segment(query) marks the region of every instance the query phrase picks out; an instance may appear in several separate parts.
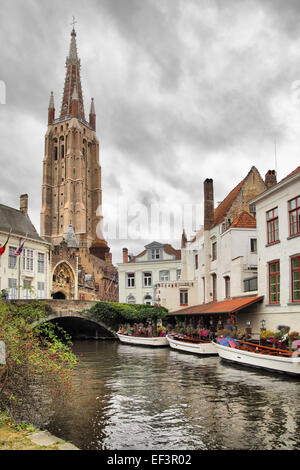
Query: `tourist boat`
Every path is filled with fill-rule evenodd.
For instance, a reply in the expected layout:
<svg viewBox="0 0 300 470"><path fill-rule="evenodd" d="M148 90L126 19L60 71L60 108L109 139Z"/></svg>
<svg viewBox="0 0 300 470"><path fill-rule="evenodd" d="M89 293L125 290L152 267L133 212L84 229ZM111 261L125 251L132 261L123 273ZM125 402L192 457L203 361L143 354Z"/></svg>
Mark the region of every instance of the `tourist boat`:
<svg viewBox="0 0 300 470"><path fill-rule="evenodd" d="M137 345L156 347L168 346L169 345L168 341L165 336L145 336L130 334L126 334L118 332L117 331L117 335L119 339L122 343Z"/></svg>
<svg viewBox="0 0 300 470"><path fill-rule="evenodd" d="M222 360L239 364L245 366L260 368L281 373L296 375L300 375L300 352L294 352L285 350L277 349L243 341L234 340L237 346L233 347L223 345L216 342L214 344L219 355Z"/></svg>
<svg viewBox="0 0 300 470"><path fill-rule="evenodd" d="M201 355L216 355L218 354L214 344L208 340L197 339L188 337L186 336L182 336L174 334L168 334L166 337L168 341L171 348L190 353Z"/></svg>

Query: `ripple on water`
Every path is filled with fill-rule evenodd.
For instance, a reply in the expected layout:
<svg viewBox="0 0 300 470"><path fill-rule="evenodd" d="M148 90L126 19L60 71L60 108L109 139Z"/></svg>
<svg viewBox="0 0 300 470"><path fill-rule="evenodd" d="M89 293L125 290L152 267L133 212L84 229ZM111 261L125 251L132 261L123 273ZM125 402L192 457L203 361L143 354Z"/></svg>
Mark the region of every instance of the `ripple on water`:
<svg viewBox="0 0 300 470"><path fill-rule="evenodd" d="M299 382L283 377L231 366L223 363L216 357L201 358L165 348L151 349L123 345L111 342L77 342L74 346L74 353L81 355L71 399L66 405L51 409L52 417L48 427L50 431L84 449L226 449L298 449L300 445L300 425ZM92 379L82 387L81 370L87 370L92 373Z"/></svg>

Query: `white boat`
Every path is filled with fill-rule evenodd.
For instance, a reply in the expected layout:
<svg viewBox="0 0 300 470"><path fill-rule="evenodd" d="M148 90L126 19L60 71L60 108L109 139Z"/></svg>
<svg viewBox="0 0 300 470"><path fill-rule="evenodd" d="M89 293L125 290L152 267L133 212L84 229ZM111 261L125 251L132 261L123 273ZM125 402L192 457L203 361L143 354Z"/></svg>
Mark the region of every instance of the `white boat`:
<svg viewBox="0 0 300 470"><path fill-rule="evenodd" d="M169 344L165 336L159 337L153 337L139 336L124 334L117 332L117 335L119 339L122 343L147 346L156 347L168 346Z"/></svg>
<svg viewBox="0 0 300 470"><path fill-rule="evenodd" d="M260 368L281 373L296 375L300 375L300 353L280 350L272 348L261 346L255 344L239 341L239 347L235 348L214 343L216 349L219 355L222 360L239 364L245 366Z"/></svg>
<svg viewBox="0 0 300 470"><path fill-rule="evenodd" d="M180 338L180 336L174 335L167 335L166 337L168 341L171 348L190 353L201 355L216 355L218 354L216 349L214 343L207 340L203 340L189 339L186 337Z"/></svg>

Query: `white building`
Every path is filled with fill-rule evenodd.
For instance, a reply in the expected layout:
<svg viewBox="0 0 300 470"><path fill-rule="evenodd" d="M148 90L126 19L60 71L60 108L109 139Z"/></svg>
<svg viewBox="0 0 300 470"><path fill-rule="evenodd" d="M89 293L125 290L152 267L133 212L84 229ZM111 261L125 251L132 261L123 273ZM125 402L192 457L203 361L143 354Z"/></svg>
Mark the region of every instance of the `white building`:
<svg viewBox="0 0 300 470"><path fill-rule="evenodd" d="M157 284L164 281L171 282L179 279L181 271L181 251L175 249L169 244L162 244L157 242L153 242L145 246L145 250L136 256L129 258L127 248L123 248L123 263L118 263L119 289L119 302L124 303L133 303L153 305L160 302L160 298L157 289Z"/></svg>
<svg viewBox="0 0 300 470"><path fill-rule="evenodd" d="M35 298L46 299L50 298L50 271L49 266L50 244L39 236L28 215L28 195L22 195L20 199L20 210L19 210L0 204L0 242L2 247L5 243L10 232L10 237L4 253L0 257L0 291L6 289L10 299L20 299ZM23 251L20 256L16 256L15 252L20 246L24 239L26 239Z"/></svg>
<svg viewBox="0 0 300 470"><path fill-rule="evenodd" d="M166 307L175 315L203 315L212 322L223 321L227 317L242 311L249 312L249 306L262 300L258 294L257 279L257 240L254 207L250 206L249 202L254 195L260 194L276 181L270 181L269 171L264 182L254 166L247 175L227 196L215 209L214 204L213 180L209 179L204 181L204 225L189 243L184 232L182 240L182 274L180 280L172 284L164 282L159 282L158 289L161 300L161 305Z"/></svg>
<svg viewBox="0 0 300 470"><path fill-rule="evenodd" d="M257 310L253 319L253 327L256 329L261 326L261 321L264 320L266 329L275 330L279 324L289 325L292 330L300 331L300 166L281 181L256 197L251 201L256 207L258 255L258 294L264 296L263 304L257 306Z"/></svg>

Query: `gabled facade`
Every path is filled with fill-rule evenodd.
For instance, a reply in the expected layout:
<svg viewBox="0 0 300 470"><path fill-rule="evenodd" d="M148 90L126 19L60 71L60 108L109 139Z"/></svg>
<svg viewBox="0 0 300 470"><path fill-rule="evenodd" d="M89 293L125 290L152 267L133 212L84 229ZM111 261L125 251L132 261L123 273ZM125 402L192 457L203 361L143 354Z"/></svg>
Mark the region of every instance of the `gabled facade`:
<svg viewBox="0 0 300 470"><path fill-rule="evenodd" d="M153 242L145 246L145 250L136 256L129 257L127 248L123 248L123 263L118 263L119 293L119 301L126 303L143 303L153 305L159 303L160 299L157 286L160 281L174 281L180 277L181 271L181 251L175 249L169 244L165 244Z"/></svg>
<svg viewBox="0 0 300 470"><path fill-rule="evenodd" d="M249 204L250 199L266 190L269 171L264 182L256 168L252 167L247 175L227 196L215 209L214 202L213 179L206 179L204 183L204 225L189 243L184 233L182 239L182 273L180 281L170 287L165 283L160 283L161 305L165 306L173 312L186 311L191 307L199 306L199 314L203 305L215 302L223 302L230 299L240 297L257 297L257 244L255 208Z"/></svg>

